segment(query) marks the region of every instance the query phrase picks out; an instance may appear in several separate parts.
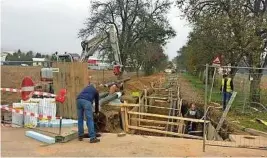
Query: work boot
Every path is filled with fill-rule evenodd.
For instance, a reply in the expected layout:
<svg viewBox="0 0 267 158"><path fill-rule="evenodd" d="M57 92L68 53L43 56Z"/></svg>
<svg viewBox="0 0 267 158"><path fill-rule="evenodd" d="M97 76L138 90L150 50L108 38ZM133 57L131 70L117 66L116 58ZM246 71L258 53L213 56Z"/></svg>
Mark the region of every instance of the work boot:
<svg viewBox="0 0 267 158"><path fill-rule="evenodd" d="M96 143L100 142L100 139L97 139L96 137L92 139L90 139L90 143Z"/></svg>
<svg viewBox="0 0 267 158"><path fill-rule="evenodd" d="M78 139L79 141L83 141L83 137L80 137L79 135Z"/></svg>
<svg viewBox="0 0 267 158"><path fill-rule="evenodd" d="M85 133L83 136L83 138L90 138L88 134L89 133ZM101 134L97 133L96 132L96 137L101 137Z"/></svg>

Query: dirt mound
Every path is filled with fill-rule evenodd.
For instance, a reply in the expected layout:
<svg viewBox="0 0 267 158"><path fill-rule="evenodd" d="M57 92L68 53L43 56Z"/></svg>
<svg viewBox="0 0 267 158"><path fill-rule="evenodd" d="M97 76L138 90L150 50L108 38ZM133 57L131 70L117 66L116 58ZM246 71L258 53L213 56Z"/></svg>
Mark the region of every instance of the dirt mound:
<svg viewBox="0 0 267 158"><path fill-rule="evenodd" d="M136 77L137 76L133 77L132 77L130 81L126 82L126 94L130 95L132 93L130 92L137 91L141 91L145 88L147 87L151 87L151 82L153 82L154 80L154 82L158 81L159 78L164 76L164 74L162 73L157 73L159 74L150 75L152 76Z"/></svg>

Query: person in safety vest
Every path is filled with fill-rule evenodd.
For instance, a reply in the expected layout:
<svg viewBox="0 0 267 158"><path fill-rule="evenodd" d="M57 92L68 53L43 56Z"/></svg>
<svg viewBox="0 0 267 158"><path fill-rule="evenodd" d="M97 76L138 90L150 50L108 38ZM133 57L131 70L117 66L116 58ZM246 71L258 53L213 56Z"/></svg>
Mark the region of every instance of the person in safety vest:
<svg viewBox="0 0 267 158"><path fill-rule="evenodd" d="M231 77L230 77L226 74L224 74L223 77L221 84L221 91L223 95L223 110L225 110L226 106L226 105L230 99L233 91L234 89L234 87L233 82Z"/></svg>

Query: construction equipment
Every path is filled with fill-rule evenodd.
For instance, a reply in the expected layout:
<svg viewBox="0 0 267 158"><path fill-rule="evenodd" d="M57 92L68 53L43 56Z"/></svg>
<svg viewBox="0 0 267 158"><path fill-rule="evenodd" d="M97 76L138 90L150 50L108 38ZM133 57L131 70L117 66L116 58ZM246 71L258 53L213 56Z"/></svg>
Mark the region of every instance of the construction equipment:
<svg viewBox="0 0 267 158"><path fill-rule="evenodd" d="M123 67L120 56L120 52L118 43L117 32L114 24L110 24L107 32L105 31L102 32L91 39L89 40L84 40L81 42L82 52L81 56L77 58L77 54L72 54L66 53L61 55L55 54L53 54L57 57L55 57L56 61L74 62L76 61L83 62L87 61L88 58L93 55L100 45L100 44L108 39L109 39L109 42L112 48L112 51L114 55L113 68L114 75L118 76L118 79L120 79L122 75L122 69Z"/></svg>
<svg viewBox="0 0 267 158"><path fill-rule="evenodd" d="M93 55L100 45L103 42L109 39L108 43L109 42L112 48L112 51L114 55L113 70L114 75L116 75L119 81L121 79L123 72L122 70L123 68L120 56L120 52L118 44L117 32L114 24L110 24L109 27L108 31L104 31L89 40L84 40L81 42L82 52L81 56L77 55L79 54L72 53L68 53L66 52L63 54L54 53L52 57L52 61L61 62L87 62L88 58ZM41 81L43 81L43 83L49 84L50 89L52 89L53 81L53 72L56 71L52 68L42 68L40 73Z"/></svg>
<svg viewBox="0 0 267 158"><path fill-rule="evenodd" d="M176 72L174 64L171 62L167 65L167 67L164 71L165 73L170 74L175 73Z"/></svg>

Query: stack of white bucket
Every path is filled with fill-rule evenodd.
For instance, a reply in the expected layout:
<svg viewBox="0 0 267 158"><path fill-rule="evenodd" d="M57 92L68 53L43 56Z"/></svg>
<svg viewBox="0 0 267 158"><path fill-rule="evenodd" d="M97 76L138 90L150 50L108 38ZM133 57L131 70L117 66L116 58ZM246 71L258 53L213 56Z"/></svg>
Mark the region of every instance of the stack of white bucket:
<svg viewBox="0 0 267 158"><path fill-rule="evenodd" d="M35 116L24 115L24 126L27 127L35 128L37 125L38 118L34 117ZM33 114L38 114L38 103L21 103L24 104L24 112L35 113Z"/></svg>
<svg viewBox="0 0 267 158"><path fill-rule="evenodd" d="M41 99L37 98L32 98L27 101L21 101L21 103L13 103L13 108L18 109L24 110L24 112L28 112L45 116L51 116L52 118L50 121L46 119L39 119L36 117L32 116L23 115L18 113L12 113L12 124L14 124L18 126L23 126L23 123L25 127L36 127L38 124L38 120L39 120L39 125L41 126L44 124L43 128L44 126L48 127L48 122L55 120L56 114L56 105L55 98L45 98Z"/></svg>
<svg viewBox="0 0 267 158"><path fill-rule="evenodd" d="M45 98L41 100L40 99L39 106L39 114L45 116L51 116L52 118L50 120L46 119L40 119L39 122L39 126L42 127L49 127L50 122L56 120L56 105L55 98Z"/></svg>

